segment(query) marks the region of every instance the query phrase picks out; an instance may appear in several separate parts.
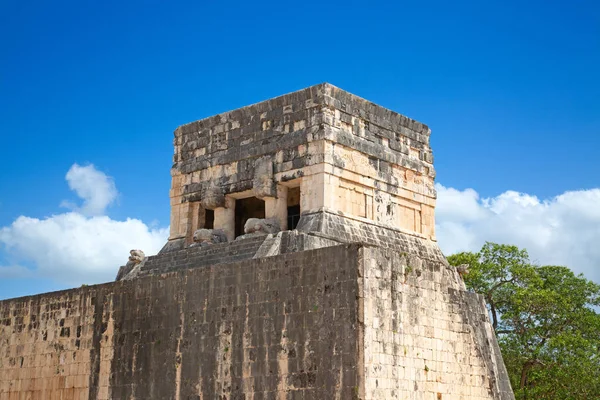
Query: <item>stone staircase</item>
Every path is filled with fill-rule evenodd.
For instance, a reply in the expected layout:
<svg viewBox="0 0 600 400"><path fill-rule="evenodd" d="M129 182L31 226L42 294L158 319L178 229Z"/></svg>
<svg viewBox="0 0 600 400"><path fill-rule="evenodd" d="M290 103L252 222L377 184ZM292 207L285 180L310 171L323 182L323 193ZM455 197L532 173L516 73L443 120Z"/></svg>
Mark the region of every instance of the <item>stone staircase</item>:
<svg viewBox="0 0 600 400"><path fill-rule="evenodd" d="M192 247L148 257L146 262L141 269L139 276L153 275L191 268L205 267L220 264L225 264L253 258L256 253L265 240L266 236L255 237L237 240L232 242L215 244L204 247Z"/></svg>

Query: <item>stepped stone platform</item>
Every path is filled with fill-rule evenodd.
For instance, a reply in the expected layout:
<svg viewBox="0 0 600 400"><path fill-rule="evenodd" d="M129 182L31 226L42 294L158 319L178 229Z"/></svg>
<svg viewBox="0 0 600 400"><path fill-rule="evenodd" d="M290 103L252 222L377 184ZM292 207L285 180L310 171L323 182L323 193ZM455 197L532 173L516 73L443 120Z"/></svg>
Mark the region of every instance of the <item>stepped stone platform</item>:
<svg viewBox="0 0 600 400"><path fill-rule="evenodd" d="M252 259L264 241L266 237L259 237L241 240L229 243L223 243L215 244L209 247L195 247L158 255L153 257L149 257L147 261L141 269L140 276L151 274L170 272L187 268L208 266L220 264L226 264L243 260Z"/></svg>
<svg viewBox="0 0 600 400"><path fill-rule="evenodd" d="M515 400L483 298L467 290L457 269L449 265L436 243L434 214L435 200L433 157L429 142L430 129L426 126L326 83L184 125L175 130L171 191L171 232L167 243L156 256L145 257L141 250L132 250L129 263L119 270L118 281L57 292L0 301L0 400L43 399L310 400L388 400Z"/></svg>

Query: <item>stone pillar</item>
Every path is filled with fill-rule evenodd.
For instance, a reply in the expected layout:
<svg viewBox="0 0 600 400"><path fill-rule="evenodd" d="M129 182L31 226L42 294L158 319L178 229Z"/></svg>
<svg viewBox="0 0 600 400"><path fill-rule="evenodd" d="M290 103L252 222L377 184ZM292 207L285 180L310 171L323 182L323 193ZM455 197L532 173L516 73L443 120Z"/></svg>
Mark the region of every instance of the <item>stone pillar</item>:
<svg viewBox="0 0 600 400"><path fill-rule="evenodd" d="M180 204L171 204L170 225L170 231L169 240L174 240L179 239L185 236L185 234L181 235L180 233L179 224L180 208ZM175 199L177 200L172 200L172 202L179 201L179 199Z"/></svg>
<svg viewBox="0 0 600 400"><path fill-rule="evenodd" d="M216 207L214 210L214 229L222 229L226 234L229 242L235 240L235 199L227 196L225 198L225 207Z"/></svg>
<svg viewBox="0 0 600 400"><path fill-rule="evenodd" d="M171 210L171 220L170 233L169 240L181 239L186 237L191 227L190 213L191 209L190 203L184 202L185 203L176 204L172 205Z"/></svg>
<svg viewBox="0 0 600 400"><path fill-rule="evenodd" d="M302 214L320 211L324 208L325 192L324 193L325 180L325 173L320 173L312 175L303 177L301 182L300 189L301 193L300 206Z"/></svg>
<svg viewBox="0 0 600 400"><path fill-rule="evenodd" d="M436 241L435 231L434 207L423 204L421 206L421 232L425 235L432 240Z"/></svg>
<svg viewBox="0 0 600 400"><path fill-rule="evenodd" d="M171 170L172 180L171 187L169 196L170 196L171 215L170 222L170 231L169 240L176 240L185 237L185 231L180 230L180 221L182 213L181 209L183 204L182 200L183 188L185 177L174 169Z"/></svg>
<svg viewBox="0 0 600 400"><path fill-rule="evenodd" d="M255 162L255 167L253 183L253 190L255 197L261 199L277 196L277 192L275 186L275 182L273 178L273 161L271 157L267 156L259 158Z"/></svg>
<svg viewBox="0 0 600 400"><path fill-rule="evenodd" d="M196 230L200 228L201 223L200 218L201 217L200 213L201 209L200 202L191 202L189 212L189 223L187 228L186 237L186 245L193 243L193 235Z"/></svg>
<svg viewBox="0 0 600 400"><path fill-rule="evenodd" d="M323 204L327 209L336 210L342 210L343 208L342 204L340 204L340 201L345 202L349 200L345 198L340 198L340 178L336 176L325 173L323 176L323 182L324 186L323 191Z"/></svg>
<svg viewBox="0 0 600 400"><path fill-rule="evenodd" d="M277 197L264 197L265 205L265 218L276 218L279 222L281 230L283 231L288 229L287 224L287 196L288 188L281 185L277 185Z"/></svg>

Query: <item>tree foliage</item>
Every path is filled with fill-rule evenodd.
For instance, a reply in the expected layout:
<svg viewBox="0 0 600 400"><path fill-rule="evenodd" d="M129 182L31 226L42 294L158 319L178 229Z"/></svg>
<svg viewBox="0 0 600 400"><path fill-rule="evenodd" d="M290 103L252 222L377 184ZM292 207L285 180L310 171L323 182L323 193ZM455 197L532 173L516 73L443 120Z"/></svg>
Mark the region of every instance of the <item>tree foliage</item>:
<svg viewBox="0 0 600 400"><path fill-rule="evenodd" d="M597 311L600 304L600 286L580 275L575 275L569 268L561 266L537 266L531 262L526 250L513 246L496 244L487 242L478 253L465 252L452 255L448 259L451 265L469 264L469 273L464 277L467 288L484 296L517 399L545 399L549 400L592 399L600 398L600 315Z"/></svg>

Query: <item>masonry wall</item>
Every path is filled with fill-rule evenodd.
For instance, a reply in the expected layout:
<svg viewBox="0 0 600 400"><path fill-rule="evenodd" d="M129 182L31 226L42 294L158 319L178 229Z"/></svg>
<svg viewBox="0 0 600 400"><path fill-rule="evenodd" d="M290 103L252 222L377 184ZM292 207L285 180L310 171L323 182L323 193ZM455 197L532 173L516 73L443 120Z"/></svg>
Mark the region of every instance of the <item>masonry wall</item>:
<svg viewBox="0 0 600 400"><path fill-rule="evenodd" d="M512 400L514 397L500 351L481 296L464 291L464 285L453 268L444 263L403 252L367 246L361 253L362 277L360 290L363 313L360 317L364 324L365 399L408 399L412 400L485 399Z"/></svg>
<svg viewBox="0 0 600 400"><path fill-rule="evenodd" d="M0 302L0 400L27 399L255 399L353 399L359 394L361 364L358 354L357 264L359 247L352 245L322 249L146 277L132 280L4 301Z"/></svg>
<svg viewBox="0 0 600 400"><path fill-rule="evenodd" d="M185 238L189 244L193 230L203 227L203 209L214 209L217 227L229 233L226 221L232 217L228 211L235 207L235 199L252 196L261 197L280 198L284 204L286 186L300 186L299 178L304 177L308 181L310 175L316 172L302 169L323 162L323 152L317 144L310 143L320 128L322 119L321 101L323 94L319 85L298 92L279 97L184 125L176 129L174 135L174 166L172 170L170 240ZM284 187L276 188L275 180L287 183ZM286 219L281 218L282 225L286 225Z"/></svg>
<svg viewBox="0 0 600 400"><path fill-rule="evenodd" d="M325 209L358 218L366 222L372 221L384 226L403 229L406 233L422 235L430 239L435 239L434 211L436 194L434 186L435 171L433 165L433 157L429 142L430 131L427 126L330 85L324 88L323 127L323 137L325 141L325 194Z"/></svg>
<svg viewBox="0 0 600 400"><path fill-rule="evenodd" d="M435 199L433 158L429 142L430 131L427 126L325 83L249 106L181 126L175 131L171 197L171 240L184 239L189 245L194 230L203 227L205 209L215 209L215 226L229 233L236 199L253 196L265 199L267 217L279 217L282 229L286 229L286 192L291 187L301 187L301 214L328 210L398 228L434 239L434 211Z"/></svg>
<svg viewBox="0 0 600 400"><path fill-rule="evenodd" d="M0 400L29 399L245 399L301 399L514 400L510 384L481 296L467 292L455 269L445 263L436 245L409 240L383 247L352 244L292 253L222 265L200 267L141 278L0 302ZM186 261L190 249L174 253L173 266Z"/></svg>
<svg viewBox="0 0 600 400"><path fill-rule="evenodd" d="M86 288L10 300L0 302L0 400L27 399L87 399L90 394L99 393L98 388L107 385L108 373L107 364L101 359L106 353L98 353L102 339L101 334L101 320L107 316L98 313L95 293L107 291L105 286L92 290ZM105 393L102 398L107 398Z"/></svg>

